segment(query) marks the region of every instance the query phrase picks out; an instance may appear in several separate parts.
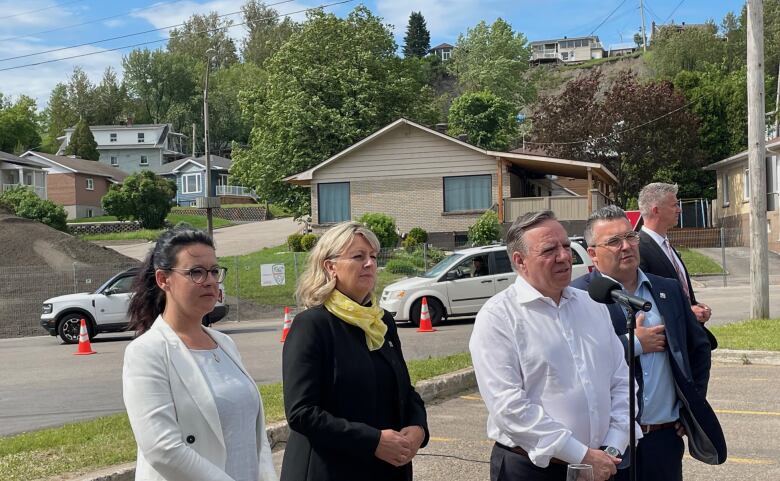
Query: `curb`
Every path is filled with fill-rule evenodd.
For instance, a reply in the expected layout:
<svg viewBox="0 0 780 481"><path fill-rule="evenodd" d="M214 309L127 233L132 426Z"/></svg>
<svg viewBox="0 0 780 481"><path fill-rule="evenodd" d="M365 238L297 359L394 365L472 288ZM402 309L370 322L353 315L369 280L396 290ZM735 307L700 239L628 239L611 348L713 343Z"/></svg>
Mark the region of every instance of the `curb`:
<svg viewBox="0 0 780 481"><path fill-rule="evenodd" d="M768 365L780 365L780 352L774 351L737 350L721 349L712 350L712 361L729 364L741 364L745 365L749 364Z"/></svg>
<svg viewBox="0 0 780 481"><path fill-rule="evenodd" d="M475 388L477 384L473 367L470 367L418 382L415 387L425 403L432 403L450 398L463 391ZM134 481L135 475L135 462L113 466L89 473L81 475L81 477L62 476L51 478L47 481ZM268 425L266 431L272 450L276 450L286 443L289 436L289 428L285 420Z"/></svg>

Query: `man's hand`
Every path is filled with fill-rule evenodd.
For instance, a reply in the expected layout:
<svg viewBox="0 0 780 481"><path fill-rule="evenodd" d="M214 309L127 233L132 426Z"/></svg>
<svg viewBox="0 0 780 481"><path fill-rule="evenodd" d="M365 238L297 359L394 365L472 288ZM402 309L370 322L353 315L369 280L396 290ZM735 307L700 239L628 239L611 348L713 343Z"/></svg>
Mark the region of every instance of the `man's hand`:
<svg viewBox="0 0 780 481"><path fill-rule="evenodd" d="M594 477L594 481L607 481L612 476L616 474L617 470L616 466L622 462L620 458L614 457L599 449L588 448L587 452L581 462L592 466Z"/></svg>
<svg viewBox="0 0 780 481"><path fill-rule="evenodd" d="M409 456L408 461L412 460L416 454L425 438L425 432L421 426L415 426L408 426L401 429L400 434L404 436L409 440L410 444L410 448L411 452Z"/></svg>
<svg viewBox="0 0 780 481"><path fill-rule="evenodd" d="M375 456L380 459L396 467L402 466L409 462L411 451L411 445L407 437L396 431L391 429L381 430L380 440L375 451Z"/></svg>
<svg viewBox="0 0 780 481"><path fill-rule="evenodd" d="M665 334L664 335L665 326L661 325L645 328L643 324L645 317L644 313L638 313L636 320L636 325L635 334L641 345L643 353L660 352L664 351L666 343Z"/></svg>
<svg viewBox="0 0 780 481"><path fill-rule="evenodd" d="M701 324L705 324L709 320L711 316L711 308L703 303L698 303L698 304L690 306L697 319Z"/></svg>
<svg viewBox="0 0 780 481"><path fill-rule="evenodd" d="M680 437L687 435L685 428L680 422L676 422L675 425L676 434Z"/></svg>

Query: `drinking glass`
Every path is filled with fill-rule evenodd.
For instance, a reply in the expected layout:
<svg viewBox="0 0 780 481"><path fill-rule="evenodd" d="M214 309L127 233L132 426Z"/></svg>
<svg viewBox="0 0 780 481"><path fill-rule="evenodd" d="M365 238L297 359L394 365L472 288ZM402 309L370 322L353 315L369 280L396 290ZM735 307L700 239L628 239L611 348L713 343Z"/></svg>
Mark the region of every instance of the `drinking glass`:
<svg viewBox="0 0 780 481"><path fill-rule="evenodd" d="M566 481L594 481L593 474L591 465L585 464L570 464L568 465Z"/></svg>

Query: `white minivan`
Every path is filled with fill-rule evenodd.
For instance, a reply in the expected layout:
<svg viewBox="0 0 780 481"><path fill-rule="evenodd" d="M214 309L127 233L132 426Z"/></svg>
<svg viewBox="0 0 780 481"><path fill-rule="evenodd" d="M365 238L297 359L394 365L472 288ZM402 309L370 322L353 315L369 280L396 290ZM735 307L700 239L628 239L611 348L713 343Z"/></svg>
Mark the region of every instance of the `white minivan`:
<svg viewBox="0 0 780 481"><path fill-rule="evenodd" d="M396 322L409 321L415 325L419 325L419 321L422 298L426 296L432 323L436 325L446 318L464 316L474 316L488 299L513 283L517 275L512 269L505 245L490 245L459 250L446 257L427 272L420 276L403 279L389 285L383 290L380 301L380 306L392 314ZM571 244L572 252L572 280L591 271L593 266L592 262L584 247L573 239Z"/></svg>

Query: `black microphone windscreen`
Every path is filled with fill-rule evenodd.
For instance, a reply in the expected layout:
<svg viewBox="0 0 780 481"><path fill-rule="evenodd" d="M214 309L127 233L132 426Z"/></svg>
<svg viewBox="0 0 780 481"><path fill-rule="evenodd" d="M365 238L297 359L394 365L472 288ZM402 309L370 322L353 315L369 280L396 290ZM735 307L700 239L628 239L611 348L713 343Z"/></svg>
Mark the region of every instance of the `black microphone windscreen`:
<svg viewBox="0 0 780 481"><path fill-rule="evenodd" d="M610 293L614 290L620 290L621 288L617 282L602 276L595 276L592 280L588 287L588 294L596 302L607 304L611 304L615 302Z"/></svg>

